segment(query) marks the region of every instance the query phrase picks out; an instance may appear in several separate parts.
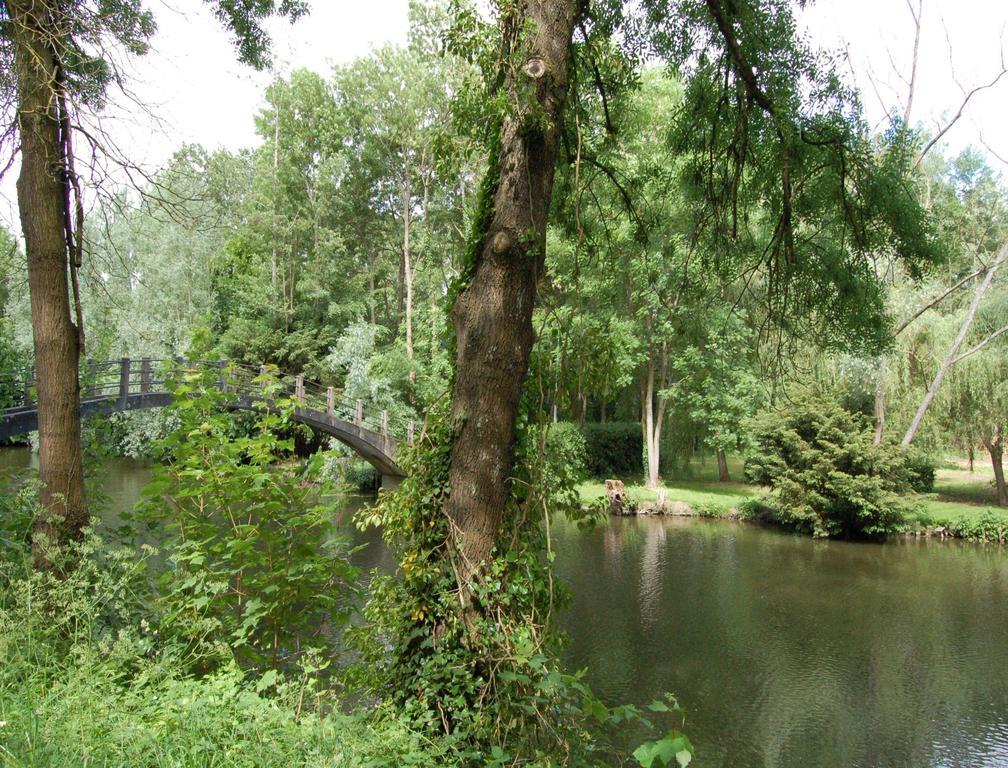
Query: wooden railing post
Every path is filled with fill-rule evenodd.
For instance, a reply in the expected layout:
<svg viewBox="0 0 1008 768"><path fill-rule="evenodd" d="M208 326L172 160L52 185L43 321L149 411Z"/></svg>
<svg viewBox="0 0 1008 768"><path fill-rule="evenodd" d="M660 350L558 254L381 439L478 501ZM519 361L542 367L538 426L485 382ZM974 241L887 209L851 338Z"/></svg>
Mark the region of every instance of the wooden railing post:
<svg viewBox="0 0 1008 768"><path fill-rule="evenodd" d="M363 414L362 412L363 406L362 401L358 399L355 405L355 424L358 429L358 435L362 435L362 418Z"/></svg>
<svg viewBox="0 0 1008 768"><path fill-rule="evenodd" d="M141 393L144 394L150 393L151 389L151 359L146 357L142 359L141 376Z"/></svg>
<svg viewBox="0 0 1008 768"><path fill-rule="evenodd" d="M121 403L125 405L129 395L130 381L130 358L121 358L120 369L120 374L119 397Z"/></svg>
<svg viewBox="0 0 1008 768"><path fill-rule="evenodd" d="M326 412L329 417L335 417L335 396L334 387L330 386L327 389L327 399Z"/></svg>
<svg viewBox="0 0 1008 768"><path fill-rule="evenodd" d="M24 398L24 405L29 406L33 405L33 400L31 390L34 383L34 367L30 367L25 371L24 388L23 392Z"/></svg>
<svg viewBox="0 0 1008 768"><path fill-rule="evenodd" d="M304 387L304 376L299 374L295 379L295 399L303 405L305 400Z"/></svg>
<svg viewBox="0 0 1008 768"><path fill-rule="evenodd" d="M222 359L217 362L217 366L219 370L218 379L218 387L222 392L226 392L227 390L226 374L228 363L227 359Z"/></svg>
<svg viewBox="0 0 1008 768"><path fill-rule="evenodd" d="M94 359L88 359L87 363L88 375L89 379L88 386L88 397L93 398L97 396L97 389L98 365Z"/></svg>

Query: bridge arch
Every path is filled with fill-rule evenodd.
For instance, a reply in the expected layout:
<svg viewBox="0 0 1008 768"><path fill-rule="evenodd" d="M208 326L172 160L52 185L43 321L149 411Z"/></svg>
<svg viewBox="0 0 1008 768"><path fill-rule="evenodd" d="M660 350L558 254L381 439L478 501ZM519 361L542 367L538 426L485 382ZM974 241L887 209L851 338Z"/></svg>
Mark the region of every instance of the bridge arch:
<svg viewBox="0 0 1008 768"><path fill-rule="evenodd" d="M233 410L259 410L269 402L262 392L264 367L257 371L246 366L228 365L226 361L192 363L179 359L171 361L123 358L115 361L90 362L82 376L81 417L164 407L172 403L173 395L167 390L171 365L218 371L217 384L222 391L234 397L225 406ZM394 436L387 412L366 415L361 401L348 402L340 397L333 387L322 387L306 380L301 376L290 376L275 372L281 394L293 397L295 401L292 420L334 437L374 466L381 476L383 487L395 487L404 475L395 457L401 441L413 442L413 422L406 422L403 436ZM36 430L38 413L33 397L34 377L30 374L17 381L16 403L0 412L0 441ZM5 382L7 391L15 389L9 377Z"/></svg>

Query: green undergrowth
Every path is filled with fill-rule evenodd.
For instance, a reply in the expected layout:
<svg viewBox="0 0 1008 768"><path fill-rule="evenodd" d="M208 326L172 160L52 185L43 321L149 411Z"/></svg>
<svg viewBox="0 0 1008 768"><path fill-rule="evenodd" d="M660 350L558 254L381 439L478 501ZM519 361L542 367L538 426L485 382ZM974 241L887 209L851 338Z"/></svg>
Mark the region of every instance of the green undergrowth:
<svg viewBox="0 0 1008 768"><path fill-rule="evenodd" d="M962 539L984 542L1008 543L1008 509L972 505L959 502L949 502L931 498L922 498L906 519L906 532L911 533L919 533L931 535L944 535Z"/></svg>
<svg viewBox="0 0 1008 768"><path fill-rule="evenodd" d="M73 765L210 767L435 765L452 762L446 755L381 706L365 715L340 714L339 701L318 676L322 664L306 664L284 675L272 670L261 673L239 669L226 645L194 657L191 646L167 634L140 577L146 554L129 548L113 549L92 535L72 554L77 566L66 580L30 573L24 560L9 559L0 564L0 766L69 766Z"/></svg>

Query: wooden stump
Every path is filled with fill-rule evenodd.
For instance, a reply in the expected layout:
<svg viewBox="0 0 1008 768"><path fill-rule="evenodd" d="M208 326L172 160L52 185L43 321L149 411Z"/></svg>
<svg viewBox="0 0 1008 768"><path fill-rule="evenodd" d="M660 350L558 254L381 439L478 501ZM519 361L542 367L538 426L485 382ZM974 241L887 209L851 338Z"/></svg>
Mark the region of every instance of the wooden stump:
<svg viewBox="0 0 1008 768"><path fill-rule="evenodd" d="M632 505L627 497L623 481L608 479L605 482L606 493L609 501L611 515L631 515L636 513L635 505Z"/></svg>

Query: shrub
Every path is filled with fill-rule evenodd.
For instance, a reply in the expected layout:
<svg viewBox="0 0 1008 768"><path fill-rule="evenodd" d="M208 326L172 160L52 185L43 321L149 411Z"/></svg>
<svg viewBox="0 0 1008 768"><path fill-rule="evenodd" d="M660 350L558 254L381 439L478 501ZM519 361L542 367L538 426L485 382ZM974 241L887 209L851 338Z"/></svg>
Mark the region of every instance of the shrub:
<svg viewBox="0 0 1008 768"><path fill-rule="evenodd" d="M909 488L918 493L930 493L934 491L936 467L934 460L929 456L912 448L907 450L906 460Z"/></svg>
<svg viewBox="0 0 1008 768"><path fill-rule="evenodd" d="M922 471L899 446L889 443L874 445L871 427L866 417L846 411L836 403L808 398L790 406L766 413L755 420L754 431L757 448L746 464L746 475L749 482L770 486L770 492L760 503L761 511L752 506L747 512L771 518L782 524L816 536L875 537L896 533L904 517L905 503L897 494L911 490L921 479Z"/></svg>
<svg viewBox="0 0 1008 768"><path fill-rule="evenodd" d="M585 423L580 428L586 443L586 472L591 477L601 478L640 474L643 467L643 440L640 423L635 422L613 422L609 423Z"/></svg>
<svg viewBox="0 0 1008 768"><path fill-rule="evenodd" d="M964 517L956 521L949 526L950 532L956 537L984 542L998 543L1002 544L1008 541L1008 524L1003 517L988 509L975 517Z"/></svg>
<svg viewBox="0 0 1008 768"><path fill-rule="evenodd" d="M255 432L246 437L230 437L231 422L223 407L226 396L211 385L206 372L183 373L171 408L181 427L156 445L168 459L156 469L139 512L144 519L175 536L168 546L172 565L164 572L172 614L188 621L181 629L195 628L194 644L204 635L226 636L242 663L258 666L288 664L312 648L333 649L329 631L349 620L357 593L356 570L349 562L350 540L332 531L333 505L309 482L317 473L317 465L305 472L299 463L288 461L294 441L276 436L288 430L294 402L280 397L277 381L264 374L259 380L272 404L256 412Z"/></svg>

